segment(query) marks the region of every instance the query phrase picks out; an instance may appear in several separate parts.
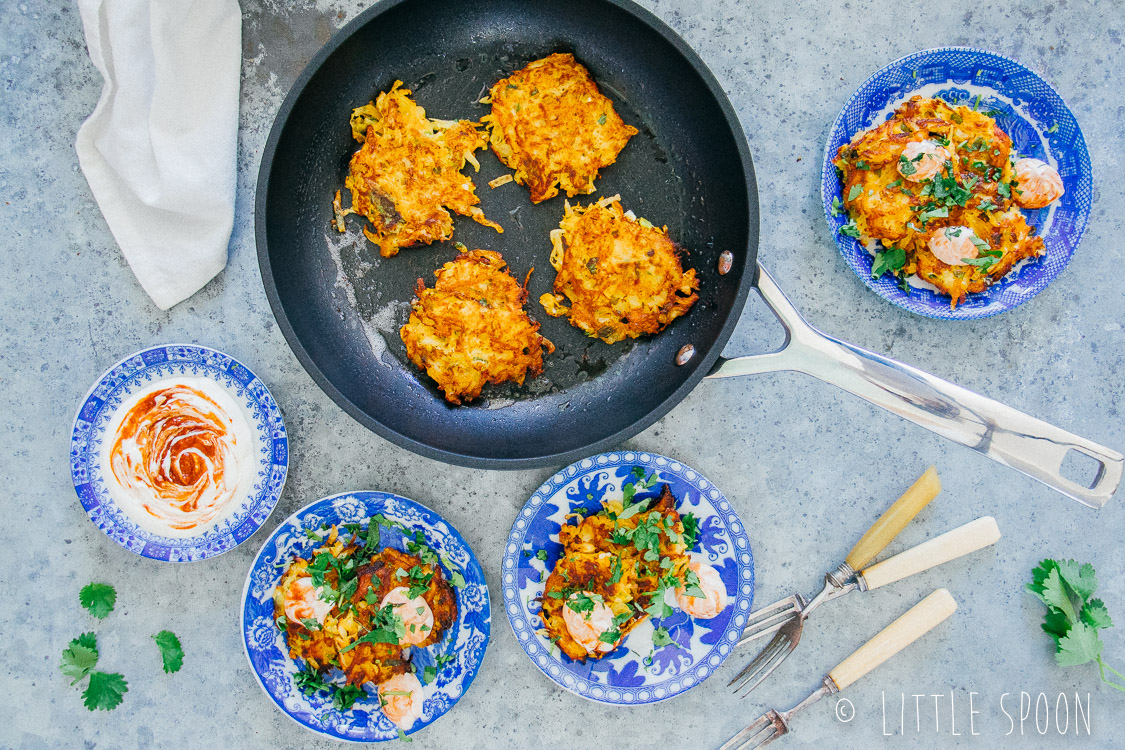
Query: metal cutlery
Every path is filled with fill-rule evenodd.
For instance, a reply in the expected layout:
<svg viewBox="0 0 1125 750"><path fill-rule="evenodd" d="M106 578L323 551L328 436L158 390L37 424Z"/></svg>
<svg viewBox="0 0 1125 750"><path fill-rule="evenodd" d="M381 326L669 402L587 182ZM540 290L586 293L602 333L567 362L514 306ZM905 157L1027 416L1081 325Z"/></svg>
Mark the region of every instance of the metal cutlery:
<svg viewBox="0 0 1125 750"><path fill-rule="evenodd" d="M749 685L745 692L749 693L780 665L796 647L799 642L804 621L819 604L858 590L862 592L880 587L934 567L995 543L1002 536L994 518L987 515L857 572L851 580L806 604L803 598L797 595L759 611L763 615L756 621L752 618L739 643L745 643L773 632L775 636L749 664L729 683L736 692ZM773 609L792 613L779 623ZM789 605L791 599L797 599L795 608Z"/></svg>
<svg viewBox="0 0 1125 750"><path fill-rule="evenodd" d="M738 645L774 631L780 631L763 652L736 676L727 686L739 681L736 691L748 682L743 677L761 675L751 686L751 690L786 658L796 646L799 640L804 617L840 589L854 576L854 571L869 563L940 491L941 483L935 468L931 465L869 528L848 554L845 562L835 571L827 575L824 589L808 604L798 593L751 614Z"/></svg>
<svg viewBox="0 0 1125 750"><path fill-rule="evenodd" d="M950 616L957 608L956 602L946 589L937 589L894 621L829 672L823 679L821 687L788 711L780 712L772 709L727 741L719 750L748 750L761 747L787 733L792 716L823 697L843 690L909 645Z"/></svg>

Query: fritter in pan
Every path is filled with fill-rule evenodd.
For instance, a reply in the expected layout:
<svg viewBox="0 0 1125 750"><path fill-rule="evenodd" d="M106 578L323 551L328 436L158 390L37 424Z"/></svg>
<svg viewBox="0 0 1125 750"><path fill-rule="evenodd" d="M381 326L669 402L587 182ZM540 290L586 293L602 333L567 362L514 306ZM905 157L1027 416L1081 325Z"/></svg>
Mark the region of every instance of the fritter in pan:
<svg viewBox="0 0 1125 750"><path fill-rule="evenodd" d="M564 551L545 582L541 617L548 637L572 660L597 659L614 650L624 637L649 616L664 617L673 613L665 602L665 592L699 584L699 580L691 570L687 552L695 542L695 518L686 523L675 508L676 500L667 484L657 499L630 505L630 499L607 501L598 513L562 526L558 537Z"/></svg>
<svg viewBox="0 0 1125 750"><path fill-rule="evenodd" d="M668 236L666 227L658 228L622 209L619 196L602 199L587 207L566 205L560 228L551 232L552 250L550 261L557 272L552 294L541 295L540 301L547 313L557 317L569 315L571 323L591 336L611 344L628 338L657 333L675 319L685 314L697 300L698 282L694 268L684 271L679 258L681 250Z"/></svg>
<svg viewBox="0 0 1125 750"><path fill-rule="evenodd" d="M491 147L502 162L515 171L514 181L529 188L532 202L538 203L557 195L561 186L569 197L595 192L594 182L601 168L611 165L637 129L626 124L616 112L611 101L601 93L587 70L570 54L557 53L533 62L493 85L488 100L492 105L491 114L481 119L489 127Z"/></svg>
<svg viewBox="0 0 1125 750"><path fill-rule="evenodd" d="M460 254L435 272L436 284L429 290L419 278L409 320L399 331L409 358L436 382L449 402L459 404L477 398L486 383L498 384L509 381L522 385L528 375L535 377L543 371L543 350L554 351L553 343L538 334L539 324L530 318L523 307L527 298L526 281L522 287L509 273L500 253L480 249Z"/></svg>
<svg viewBox="0 0 1125 750"><path fill-rule="evenodd" d="M951 298L951 308L1006 275L1019 260L1043 255L1045 246L1018 208L1022 186L1012 158L1011 140L990 116L963 105L954 107L939 99L924 99L917 95L896 110L893 117L839 148L835 162L843 182L843 203L834 203L834 210L845 209L852 220L841 231L869 244L876 240L882 242L872 265L875 278L890 271L908 289L906 278L915 275Z"/></svg>
<svg viewBox="0 0 1125 750"><path fill-rule="evenodd" d="M345 185L351 192L352 206L344 210L338 191L335 198L336 228L344 232L343 216L352 213L361 214L372 226L364 228L365 236L378 246L383 257L392 257L402 248L450 239L453 231L452 211L502 232L502 227L484 218L472 180L461 173L467 161L480 170L472 151L485 148L486 138L470 121L445 121L426 118L426 111L410 98L411 92L396 82L390 91L381 93L374 102L354 110L351 120L353 136L364 145L352 157Z"/></svg>

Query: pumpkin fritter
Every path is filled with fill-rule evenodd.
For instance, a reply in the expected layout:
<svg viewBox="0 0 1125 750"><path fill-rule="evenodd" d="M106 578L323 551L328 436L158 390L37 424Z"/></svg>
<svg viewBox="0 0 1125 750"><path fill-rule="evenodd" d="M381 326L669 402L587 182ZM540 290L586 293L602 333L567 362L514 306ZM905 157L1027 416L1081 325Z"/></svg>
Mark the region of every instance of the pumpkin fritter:
<svg viewBox="0 0 1125 750"><path fill-rule="evenodd" d="M396 81L391 90L380 94L374 102L354 110L351 119L352 135L364 145L352 156L345 184L351 193L352 206L344 210L338 190L334 203L337 231L345 231L343 217L353 212L364 216L372 226L363 230L368 239L378 246L383 257L392 257L400 248L446 240L453 234L453 222L449 209L503 233L502 227L484 218L472 179L460 173L467 161L480 170L472 151L485 148L487 140L474 123L467 121L446 121L427 118L425 110L410 98L411 91Z"/></svg>
<svg viewBox="0 0 1125 750"><path fill-rule="evenodd" d="M570 53L557 53L531 63L495 84L490 90L491 114L481 119L489 127L491 148L504 164L515 171L514 181L529 188L532 202L538 203L557 195L561 186L569 197L595 192L594 182L601 168L612 165L630 138L639 131L625 123L614 109L612 101L602 94L586 69Z"/></svg>
<svg viewBox="0 0 1125 750"><path fill-rule="evenodd" d="M290 564L274 592L275 618L287 640L290 658L303 660L306 668L299 673L298 687L332 691L338 687L323 681L323 675L335 666L345 674L347 686L360 686L368 682L380 684L411 669L408 648L424 648L440 641L457 618L456 597L433 550L417 543L418 553L411 555L388 546L373 555L360 531L346 536L334 526L328 530L325 545L315 550L309 559L297 558ZM432 612L433 626L423 635L407 639L406 626L392 606L383 606L384 598L396 588L407 587L411 599L421 598ZM313 605L323 608L323 623L316 617ZM303 619L293 620L292 613L298 611ZM364 524L368 535L373 525ZM350 701L359 696L352 692Z"/></svg>
<svg viewBox="0 0 1125 750"><path fill-rule="evenodd" d="M527 298L526 279L523 287L510 274L500 253L479 249L462 253L435 272L436 281L433 288L427 289L422 279L418 280L409 321L399 330L409 358L435 381L449 402L459 404L477 398L486 383L498 384L509 381L522 385L528 375L535 377L543 371L543 349L553 353L554 345L538 333L539 323L531 319L523 308Z"/></svg>
<svg viewBox="0 0 1125 750"><path fill-rule="evenodd" d="M628 506L629 500L607 500L599 513L562 526L558 536L564 552L545 582L541 617L548 636L571 660L600 659L615 648L629 632L650 616L666 617L673 611L664 603L665 592L693 582L683 520L675 508L676 500L668 485L664 485L659 498ZM564 607L580 613L589 611L602 603L613 612L614 629L601 639L608 646L603 650L589 651L573 637L565 622Z"/></svg>
<svg viewBox="0 0 1125 750"><path fill-rule="evenodd" d="M898 108L889 120L856 136L838 150L835 162L843 184L843 206L853 220L841 230L869 244L875 239L883 243L873 261L873 277L892 272L905 287L907 277L915 274L951 298L951 309L1004 276L1022 259L1043 255L1046 248L1012 200L1017 184L1012 164L1011 139L990 116L963 105L954 107L942 100L915 96ZM935 256L935 246L952 264Z"/></svg>
<svg viewBox="0 0 1125 750"><path fill-rule="evenodd" d="M622 209L619 196L602 199L587 207L566 205L560 228L551 232L553 249L549 260L557 272L553 287L555 293L541 295L540 301L547 313L556 317L569 315L571 323L591 336L611 344L628 338L657 333L677 318L685 314L697 300L698 281L694 269L683 270L679 257L682 251L668 236L666 227L658 228Z"/></svg>

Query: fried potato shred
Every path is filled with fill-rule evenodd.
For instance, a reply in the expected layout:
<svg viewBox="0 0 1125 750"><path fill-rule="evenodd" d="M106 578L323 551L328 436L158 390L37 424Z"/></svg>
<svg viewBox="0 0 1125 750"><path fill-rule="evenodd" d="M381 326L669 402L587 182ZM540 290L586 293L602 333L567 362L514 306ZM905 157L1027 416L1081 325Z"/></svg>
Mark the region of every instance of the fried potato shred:
<svg viewBox="0 0 1125 750"><path fill-rule="evenodd" d="M563 609L574 592L585 592L600 597L615 616L617 631L613 640L614 647L638 625L650 616L647 609L662 601L670 580L684 575L690 561L683 540L684 527L670 488L665 484L660 495L645 511L626 515L620 501L608 501L599 513L562 526L558 536L564 551L545 582L541 618L550 639L571 659L601 658L613 650L590 652L573 638L565 623ZM643 549L636 539L655 539L655 548ZM623 534L632 538L619 543Z"/></svg>
<svg viewBox="0 0 1125 750"><path fill-rule="evenodd" d="M409 358L435 381L449 402L459 404L478 398L485 383L499 384L510 381L522 385L528 375L535 377L543 371L543 350L554 352L554 345L538 333L539 324L530 318L523 307L527 298L526 281L522 287L507 271L507 266L499 252L478 249L460 254L435 272L436 280L434 288L426 288L423 280L419 278L409 320L399 331Z"/></svg>
<svg viewBox="0 0 1125 750"><path fill-rule="evenodd" d="M876 275L891 271L904 283L913 274L950 297L953 309L971 293L981 291L1008 273L1018 261L1043 255L1046 248L1012 200L1017 187L1011 159L1011 140L991 116L964 105L954 107L942 100L915 96L898 108L890 119L871 129L857 134L852 142L839 147L834 163L842 175L843 202L860 240L870 245L876 240L883 243L872 269ZM978 254L960 264L949 265L932 254L928 242L938 231L966 226L975 234ZM930 179L910 179L920 162L903 155L909 143L931 143L949 157Z"/></svg>
<svg viewBox="0 0 1125 750"><path fill-rule="evenodd" d="M657 333L677 318L685 314L697 300L698 280L694 269L683 270L680 260L681 249L668 237L667 227L659 228L624 211L618 195L584 207L567 204L559 229L551 232L552 252L549 260L557 273L552 294L541 295L540 302L548 314L557 317L568 315L572 324L592 336L611 344L630 338Z"/></svg>
<svg viewBox="0 0 1125 750"><path fill-rule="evenodd" d="M529 187L532 203L538 203L557 195L561 187L569 197L595 192L594 181L602 168L613 164L630 138L639 131L625 123L614 109L613 102L601 93L588 70L567 53L557 53L531 63L493 85L489 98L493 110L481 120L489 127L491 147L501 161L515 171L515 182Z"/></svg>
<svg viewBox="0 0 1125 750"><path fill-rule="evenodd" d="M371 224L363 230L369 240L378 246L383 257L392 257L402 248L450 239L453 232L452 211L503 233L502 227L484 217L471 178L461 173L467 162L479 170L473 151L486 147L486 136L470 121L446 121L427 118L425 110L411 99L411 92L397 80L391 90L379 94L375 101L352 111L351 124L353 136L364 145L352 157L345 184L351 193L351 208L343 209L338 194L334 203L336 229L344 231L343 217L352 213L363 215Z"/></svg>

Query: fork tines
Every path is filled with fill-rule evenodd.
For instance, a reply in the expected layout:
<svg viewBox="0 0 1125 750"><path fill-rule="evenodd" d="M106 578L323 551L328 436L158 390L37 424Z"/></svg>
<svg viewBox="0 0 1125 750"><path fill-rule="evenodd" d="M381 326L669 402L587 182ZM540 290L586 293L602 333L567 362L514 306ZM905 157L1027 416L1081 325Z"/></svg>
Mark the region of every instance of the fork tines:
<svg viewBox="0 0 1125 750"><path fill-rule="evenodd" d="M788 730L775 710L771 710L728 740L719 750L750 750L761 747L783 735Z"/></svg>
<svg viewBox="0 0 1125 750"><path fill-rule="evenodd" d="M785 659L792 650L794 645L791 641L789 633L783 631L776 634L755 658L727 684L737 693L749 684L744 694L748 694L773 672Z"/></svg>
<svg viewBox="0 0 1125 750"><path fill-rule="evenodd" d="M799 615L802 605L796 596L791 596L753 613L749 617L737 645L742 645L750 641L769 634L784 626L790 620Z"/></svg>

